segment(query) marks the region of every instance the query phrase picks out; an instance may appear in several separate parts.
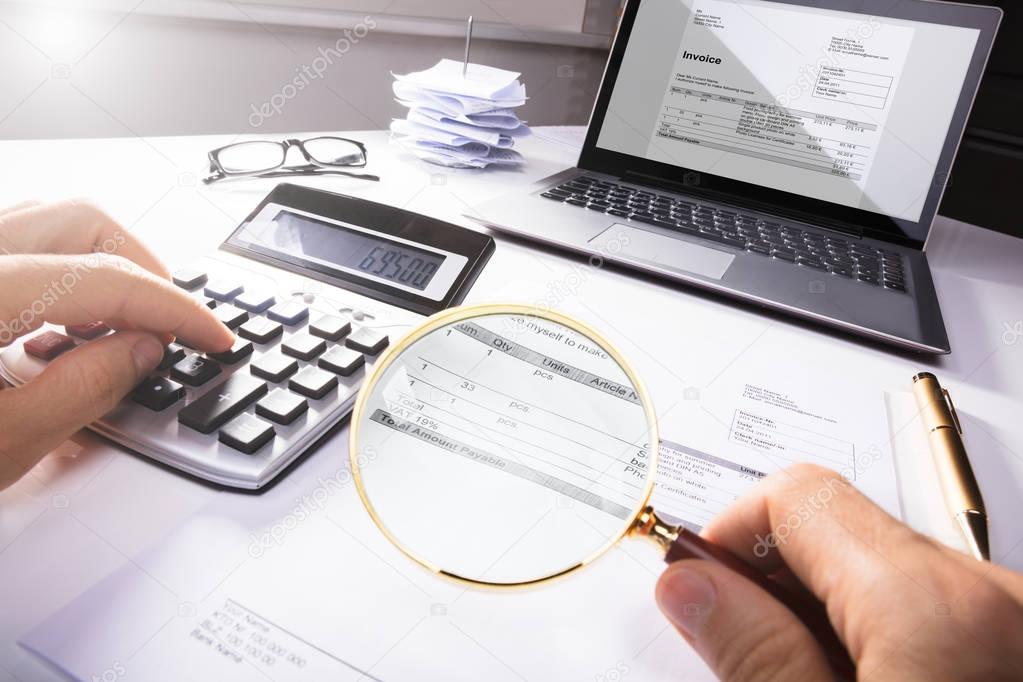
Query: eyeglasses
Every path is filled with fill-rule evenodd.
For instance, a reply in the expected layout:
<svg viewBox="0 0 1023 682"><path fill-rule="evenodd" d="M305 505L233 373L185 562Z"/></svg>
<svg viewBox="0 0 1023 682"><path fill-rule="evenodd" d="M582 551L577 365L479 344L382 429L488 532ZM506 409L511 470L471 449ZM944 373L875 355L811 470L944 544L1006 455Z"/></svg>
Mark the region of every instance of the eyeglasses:
<svg viewBox="0 0 1023 682"><path fill-rule="evenodd" d="M362 168L367 164L367 153L365 145L355 140L330 136L321 136L303 140L289 139L280 142L266 141L251 141L232 144L210 151L208 155L210 163L210 175L202 180L206 184L226 179L248 177L280 177L296 175L342 175L374 181L380 181L379 176L340 170L340 168ZM291 147L297 148L308 163L286 167L287 153Z"/></svg>

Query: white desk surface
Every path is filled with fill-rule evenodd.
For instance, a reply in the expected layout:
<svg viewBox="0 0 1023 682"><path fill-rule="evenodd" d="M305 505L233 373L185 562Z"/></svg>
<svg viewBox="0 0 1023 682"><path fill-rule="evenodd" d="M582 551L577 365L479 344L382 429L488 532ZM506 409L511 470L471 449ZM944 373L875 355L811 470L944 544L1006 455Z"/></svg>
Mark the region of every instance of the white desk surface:
<svg viewBox="0 0 1023 682"><path fill-rule="evenodd" d="M670 339L657 339L658 318L683 314L699 305L701 321L714 327L705 343L719 343L725 329L740 356L767 330L783 336L791 353L777 360L799 373L802 358L826 359L836 367L853 368L865 383L888 389L908 388L911 375L923 369L933 370L951 391L964 422L974 466L991 515L992 544L995 561L1023 571L1023 519L1018 512L1023 483L1023 301L1023 241L939 217L927 248L953 350L952 355L932 360L911 356L772 316L682 288L607 270L592 272L582 287L612 286L616 296L595 301L603 320L591 320L600 328L615 320L629 320L630 329L616 328L610 334L650 334L653 352L672 353ZM170 528L219 493L127 453L84 432L49 455L33 473L0 495L0 680L59 679L61 675L15 644L23 633L146 546L148 539ZM2 142L0 154L8 169L0 189L0 205L31 198L51 199L77 195L94 197L120 221L148 241L171 266L186 264L192 254L213 250L275 183L265 180L202 186L207 151L236 139L230 136L138 139L129 130L119 139ZM347 133L369 144L369 171L383 176L380 184L338 177L304 181L311 185L393 204L467 226L472 224L461 216L475 204L574 164L581 128L542 128L518 146L529 162L523 171L489 172L448 170L423 164L388 145L384 132ZM498 250L466 302L489 299L506 284L510 276L556 282L583 261L498 237ZM706 367L696 340L683 345L692 356L679 362L695 385L723 368ZM654 292L659 305L646 316L635 313Z"/></svg>

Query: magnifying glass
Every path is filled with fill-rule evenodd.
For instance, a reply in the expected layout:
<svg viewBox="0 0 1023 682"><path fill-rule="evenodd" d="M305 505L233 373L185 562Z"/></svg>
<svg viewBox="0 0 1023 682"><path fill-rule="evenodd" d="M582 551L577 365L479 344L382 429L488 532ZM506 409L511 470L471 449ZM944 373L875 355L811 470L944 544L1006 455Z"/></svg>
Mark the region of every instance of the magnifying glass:
<svg viewBox="0 0 1023 682"><path fill-rule="evenodd" d="M482 305L449 309L430 318L382 356L363 386L353 412L350 449L352 472L360 497L376 525L406 556L435 573L470 585L505 588L543 583L577 571L609 550L627 534L650 538L662 545L667 563L688 557L715 561L748 578L788 606L815 633L839 675L854 677L852 664L819 603L788 591L739 558L684 528L663 522L649 504L655 478L658 438L655 414L649 395L623 356L607 339L585 324L558 313L520 305Z"/></svg>

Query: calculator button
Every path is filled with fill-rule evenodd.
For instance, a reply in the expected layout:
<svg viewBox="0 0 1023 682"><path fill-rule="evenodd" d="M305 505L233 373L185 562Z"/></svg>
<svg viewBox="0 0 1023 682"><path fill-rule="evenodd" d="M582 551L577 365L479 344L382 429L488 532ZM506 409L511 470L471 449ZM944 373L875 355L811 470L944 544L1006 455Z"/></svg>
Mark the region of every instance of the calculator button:
<svg viewBox="0 0 1023 682"><path fill-rule="evenodd" d="M238 328L237 333L242 337L261 344L266 344L282 334L283 330L283 325L279 323L260 317L251 318Z"/></svg>
<svg viewBox="0 0 1023 682"><path fill-rule="evenodd" d="M262 313L273 305L276 301L275 296L255 291L245 291L237 296L232 303L237 306L246 310L251 313Z"/></svg>
<svg viewBox="0 0 1023 682"><path fill-rule="evenodd" d="M163 357L156 369L159 371L164 371L176 364L184 358L186 354L185 348L176 343L172 343L165 347Z"/></svg>
<svg viewBox="0 0 1023 682"><path fill-rule="evenodd" d="M363 353L374 355L378 353L386 347L389 343L389 337L385 334L373 329L366 327L358 327L349 335L345 342L348 347Z"/></svg>
<svg viewBox="0 0 1023 682"><path fill-rule="evenodd" d="M171 378L193 387L200 386L221 373L221 367L211 359L195 354L189 354L173 366L171 370Z"/></svg>
<svg viewBox="0 0 1023 682"><path fill-rule="evenodd" d="M66 334L85 340L91 340L99 337L109 332L111 328L101 322L93 322L91 323L76 325L69 325L65 327Z"/></svg>
<svg viewBox="0 0 1023 682"><path fill-rule="evenodd" d="M208 280L207 274L200 270L192 268L183 268L173 273L172 278L174 284L181 288L191 291L205 284Z"/></svg>
<svg viewBox="0 0 1023 682"><path fill-rule="evenodd" d="M306 361L312 360L316 357L323 353L326 348L326 342L322 339L306 334L296 334L284 342L281 347L282 352L287 355Z"/></svg>
<svg viewBox="0 0 1023 682"><path fill-rule="evenodd" d="M296 325L308 316L309 309L305 304L298 300L291 300L279 302L268 310L267 314L270 319L289 325Z"/></svg>
<svg viewBox="0 0 1023 682"><path fill-rule="evenodd" d="M204 304L207 308L212 309L216 308L218 303L215 299L209 298L204 297Z"/></svg>
<svg viewBox="0 0 1023 682"><path fill-rule="evenodd" d="M316 399L323 398L338 385L337 376L312 366L307 366L292 378L289 383L289 388L297 393Z"/></svg>
<svg viewBox="0 0 1023 682"><path fill-rule="evenodd" d="M336 316L330 315L326 315L321 317L311 324L309 328L310 333L316 336L332 341L338 341L351 331L351 323L346 319Z"/></svg>
<svg viewBox="0 0 1023 682"><path fill-rule="evenodd" d="M211 433L219 428L267 393L268 389L264 382L245 374L234 374L223 383L196 399L181 410L178 416L179 422L202 433Z"/></svg>
<svg viewBox="0 0 1023 682"><path fill-rule="evenodd" d="M250 368L252 374L275 383L281 382L289 377L298 370L298 361L284 356L279 353L269 353L253 361Z"/></svg>
<svg viewBox="0 0 1023 682"><path fill-rule="evenodd" d="M69 337L54 331L47 331L27 341L24 345L24 349L27 354L46 361L50 361L65 352L75 347L74 341Z"/></svg>
<svg viewBox="0 0 1023 682"><path fill-rule="evenodd" d="M221 301L228 302L232 300L244 291L244 285L231 281L221 280L208 283L204 289L204 294L209 297Z"/></svg>
<svg viewBox="0 0 1023 682"><path fill-rule="evenodd" d="M219 438L220 442L247 454L253 454L273 439L275 435L275 431L271 425L252 415L244 413L230 422L220 431Z"/></svg>
<svg viewBox="0 0 1023 682"><path fill-rule="evenodd" d="M349 376L365 364L365 356L361 353L345 347L340 346L336 346L327 351L320 359L318 363L319 367L344 376Z"/></svg>
<svg viewBox="0 0 1023 682"><path fill-rule="evenodd" d="M257 402L255 410L257 414L282 425L288 425L308 410L308 403L305 399L279 387Z"/></svg>
<svg viewBox="0 0 1023 682"><path fill-rule="evenodd" d="M249 319L248 313L230 304L222 304L213 309L214 315L226 326L231 329L236 328Z"/></svg>
<svg viewBox="0 0 1023 682"><path fill-rule="evenodd" d="M253 343L237 336L232 346L228 351L217 353L209 353L208 356L219 362L226 364L235 364L253 353Z"/></svg>
<svg viewBox="0 0 1023 682"><path fill-rule="evenodd" d="M156 376L145 379L133 392L132 399L136 402L153 411L162 411L184 397L185 389L181 384L163 377Z"/></svg>

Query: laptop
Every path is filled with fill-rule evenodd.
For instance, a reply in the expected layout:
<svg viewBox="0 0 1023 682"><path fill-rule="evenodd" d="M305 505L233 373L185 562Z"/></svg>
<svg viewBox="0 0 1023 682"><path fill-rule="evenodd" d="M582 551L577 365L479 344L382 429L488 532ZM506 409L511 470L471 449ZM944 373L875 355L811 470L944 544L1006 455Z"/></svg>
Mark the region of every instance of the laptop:
<svg viewBox="0 0 1023 682"><path fill-rule="evenodd" d="M924 248L1002 15L998 8L922 0L630 0L625 7L577 165L514 193L475 207L472 217L494 229L590 256L591 264L617 264L916 351L935 354L951 352Z"/></svg>

